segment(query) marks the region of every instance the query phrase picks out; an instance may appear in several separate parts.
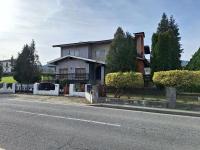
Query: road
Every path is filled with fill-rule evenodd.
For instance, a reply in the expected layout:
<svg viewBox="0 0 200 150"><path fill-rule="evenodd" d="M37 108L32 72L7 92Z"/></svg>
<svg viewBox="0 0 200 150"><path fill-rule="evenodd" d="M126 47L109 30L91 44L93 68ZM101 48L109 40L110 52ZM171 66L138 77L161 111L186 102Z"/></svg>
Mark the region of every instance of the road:
<svg viewBox="0 0 200 150"><path fill-rule="evenodd" d="M20 101L9 98L4 98L0 97L0 149L13 150L92 150L200 150L200 118L168 115L164 114L158 114L143 112L109 109L111 108L99 108L90 106L74 104L62 105L43 103L38 102Z"/></svg>

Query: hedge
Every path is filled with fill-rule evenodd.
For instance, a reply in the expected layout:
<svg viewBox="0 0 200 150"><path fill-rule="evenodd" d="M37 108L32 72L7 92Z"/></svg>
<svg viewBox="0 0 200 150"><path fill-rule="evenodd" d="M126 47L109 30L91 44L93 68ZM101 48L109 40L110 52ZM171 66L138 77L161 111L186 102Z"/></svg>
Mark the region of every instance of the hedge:
<svg viewBox="0 0 200 150"><path fill-rule="evenodd" d="M157 86L174 87L182 89L186 89L196 87L200 87L200 71L196 71L180 70L173 70L169 71L165 71L155 72L153 77L153 81Z"/></svg>
<svg viewBox="0 0 200 150"><path fill-rule="evenodd" d="M112 87L117 89L128 88L140 88L144 86L144 84L143 75L141 73L129 72L116 72L114 73L110 73L106 75L105 82L107 86Z"/></svg>

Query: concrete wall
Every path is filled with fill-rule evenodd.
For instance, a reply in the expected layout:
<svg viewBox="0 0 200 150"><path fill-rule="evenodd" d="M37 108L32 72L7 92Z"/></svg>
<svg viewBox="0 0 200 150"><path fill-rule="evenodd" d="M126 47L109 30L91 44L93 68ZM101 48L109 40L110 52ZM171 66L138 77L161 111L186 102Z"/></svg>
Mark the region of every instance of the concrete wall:
<svg viewBox="0 0 200 150"><path fill-rule="evenodd" d="M82 60L72 59L71 60L67 60L60 62L56 65L56 73L59 74L59 69L67 68L68 69L68 73L75 73L75 68L86 68L86 73L89 73L89 64Z"/></svg>
<svg viewBox="0 0 200 150"><path fill-rule="evenodd" d="M75 85L74 84L70 84L69 87L69 96L72 96L85 97L86 99L89 103L93 103L97 101L98 97L98 91L96 86L92 86L93 89L89 89L91 90L87 89L90 88L88 87L92 85L88 84L85 84L85 92L75 92L75 87L74 89Z"/></svg>
<svg viewBox="0 0 200 150"><path fill-rule="evenodd" d="M87 46L75 46L77 47L73 47L61 48L61 57L69 55L75 56L79 57L88 58L88 51L89 47Z"/></svg>
<svg viewBox="0 0 200 150"><path fill-rule="evenodd" d="M8 88L8 84L6 83L1 83L0 88L0 94L4 94L15 93L15 84L13 83L10 88L9 86Z"/></svg>
<svg viewBox="0 0 200 150"><path fill-rule="evenodd" d="M76 92L75 89L75 85L74 84L70 84L69 87L69 96L76 96L81 97L85 97L85 92ZM86 84L85 86L85 91L86 89Z"/></svg>
<svg viewBox="0 0 200 150"><path fill-rule="evenodd" d="M58 96L59 94L59 84L55 84L55 90L38 90L39 83L35 83L34 85L33 92L34 95L47 95Z"/></svg>

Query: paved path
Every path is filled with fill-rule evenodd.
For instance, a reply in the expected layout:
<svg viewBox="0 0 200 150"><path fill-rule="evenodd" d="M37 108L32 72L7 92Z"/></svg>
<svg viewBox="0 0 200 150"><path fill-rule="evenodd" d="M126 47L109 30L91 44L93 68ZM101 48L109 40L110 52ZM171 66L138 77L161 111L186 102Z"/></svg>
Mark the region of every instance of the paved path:
<svg viewBox="0 0 200 150"><path fill-rule="evenodd" d="M130 150L200 150L200 118L168 115L134 111L118 110L107 108L102 108L94 107L78 104L72 104L64 105L43 103L37 102L21 101L15 100L10 97L0 97L0 148L8 150L78 150L76 149L85 150Z"/></svg>

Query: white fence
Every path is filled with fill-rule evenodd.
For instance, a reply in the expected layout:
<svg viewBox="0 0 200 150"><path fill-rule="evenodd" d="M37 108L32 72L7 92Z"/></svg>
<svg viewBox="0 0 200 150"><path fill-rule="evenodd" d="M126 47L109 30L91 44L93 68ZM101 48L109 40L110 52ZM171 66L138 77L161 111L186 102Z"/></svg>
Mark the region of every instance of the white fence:
<svg viewBox="0 0 200 150"><path fill-rule="evenodd" d="M44 83L26 84L15 84L1 83L0 86L0 94L6 94L18 92L23 92L28 93L26 92L32 93L35 95L47 95L58 96L59 94L60 87L59 84ZM98 90L95 90L95 86L93 86L89 84L85 84L85 87L84 92L80 92L75 90L75 84L70 84L69 87L69 96L75 96L87 98L85 99L91 103L95 102L98 98Z"/></svg>
<svg viewBox="0 0 200 150"><path fill-rule="evenodd" d="M18 92L32 93L33 91L33 84L16 84L15 87L15 91Z"/></svg>
<svg viewBox="0 0 200 150"><path fill-rule="evenodd" d="M51 84L55 87L51 89L40 88L40 85L42 85L42 83L36 83L34 84L33 93L35 95L47 95L58 96L59 94L59 84Z"/></svg>
<svg viewBox="0 0 200 150"><path fill-rule="evenodd" d="M95 102L98 98L98 94L97 89L96 91L94 85L92 90L92 85L88 84L85 85L85 89L84 92L79 92L75 91L75 84L70 84L69 87L69 96L72 96L85 97L87 101L89 101L91 103Z"/></svg>
<svg viewBox="0 0 200 150"><path fill-rule="evenodd" d="M6 94L11 93L15 93L15 84L13 83L14 84L10 83L0 83L0 94Z"/></svg>

